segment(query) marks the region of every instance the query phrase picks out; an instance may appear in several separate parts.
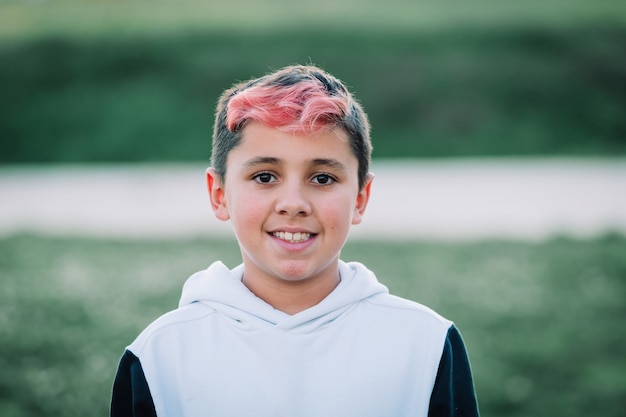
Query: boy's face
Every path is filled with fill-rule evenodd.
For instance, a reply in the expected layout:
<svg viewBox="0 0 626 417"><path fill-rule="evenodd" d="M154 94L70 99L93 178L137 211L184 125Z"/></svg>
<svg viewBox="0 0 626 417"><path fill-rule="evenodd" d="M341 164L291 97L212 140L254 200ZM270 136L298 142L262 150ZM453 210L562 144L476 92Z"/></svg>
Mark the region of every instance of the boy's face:
<svg viewBox="0 0 626 417"><path fill-rule="evenodd" d="M243 129L241 142L228 155L225 181L221 183L211 168L207 171L209 188L213 209L218 219L231 221L242 252L246 280L254 279L257 283L264 282L337 279L339 253L347 238L350 225L360 223L369 198L371 177L361 190L358 185L358 162L351 150L347 134L342 130L325 131L311 135L297 135L286 133L253 121Z"/></svg>

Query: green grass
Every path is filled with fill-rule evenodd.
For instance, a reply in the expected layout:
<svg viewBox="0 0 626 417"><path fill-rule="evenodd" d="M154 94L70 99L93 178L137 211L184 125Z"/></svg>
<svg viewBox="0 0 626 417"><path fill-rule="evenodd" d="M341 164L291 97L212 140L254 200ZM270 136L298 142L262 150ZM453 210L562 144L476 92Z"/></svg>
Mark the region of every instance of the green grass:
<svg viewBox="0 0 626 417"><path fill-rule="evenodd" d="M608 156L626 154L626 96L622 93L626 76L626 26L592 26L562 29L547 28L452 29L436 34L333 30L280 30L255 34L224 31L178 35L144 36L131 39L78 39L57 37L15 42L0 42L0 62L11 63L0 67L0 162L11 163L122 161L205 161L209 159L214 107L219 94L237 80L243 80L292 63L316 63L347 82L364 105L373 123L374 157L518 156L535 155Z"/></svg>
<svg viewBox="0 0 626 417"><path fill-rule="evenodd" d="M623 415L626 395L626 339L622 323L626 308L626 237L609 236L589 241L558 239L536 244L492 241L458 244L415 242L352 242L345 248L343 259L365 261L396 294L418 300L458 323L470 352L483 416L579 417L593 415L616 417ZM120 354L139 331L160 314L175 307L185 278L218 258L234 267L240 256L233 240L153 241L110 241L17 236L0 240L0 399L0 416L9 417L76 415L94 416L107 414L110 388Z"/></svg>
<svg viewBox="0 0 626 417"><path fill-rule="evenodd" d="M404 0L385 2L348 0L344 2L325 0L307 3L279 0L255 1L62 0L42 2L0 1L0 150L1 163L155 161L208 160L213 113L218 95L235 81L246 79L292 63L316 63L347 82L365 107L373 124L375 157L521 156L532 155L612 156L626 154L626 137L624 81L626 74L626 11L621 0L532 0L527 2Z"/></svg>
<svg viewBox="0 0 626 417"><path fill-rule="evenodd" d="M293 2L286 0L231 0L227 2L215 0L178 0L174 2L165 0L63 0L35 2L7 0L0 3L0 39L29 39L53 36L72 37L131 37L148 34L171 34L224 29L241 32L254 32L265 30L304 28L326 30L330 28L381 30L397 32L418 30L435 31L457 28L532 26L551 27L568 27L592 24L626 24L626 12L620 0L599 0L592 2L581 0L530 0L523 2L504 2L496 0L476 0L469 2L450 0L388 0L384 3L372 0L347 0L340 2L329 0L319 0L315 2Z"/></svg>

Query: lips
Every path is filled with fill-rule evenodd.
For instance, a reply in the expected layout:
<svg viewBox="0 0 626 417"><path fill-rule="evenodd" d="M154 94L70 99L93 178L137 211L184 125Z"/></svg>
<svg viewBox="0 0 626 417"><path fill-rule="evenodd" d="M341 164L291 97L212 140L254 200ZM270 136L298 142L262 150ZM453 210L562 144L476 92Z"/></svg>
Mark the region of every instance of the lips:
<svg viewBox="0 0 626 417"><path fill-rule="evenodd" d="M313 234L306 232L294 232L296 233L289 232L280 231L271 233L273 236L282 240L292 243L300 243L309 240Z"/></svg>

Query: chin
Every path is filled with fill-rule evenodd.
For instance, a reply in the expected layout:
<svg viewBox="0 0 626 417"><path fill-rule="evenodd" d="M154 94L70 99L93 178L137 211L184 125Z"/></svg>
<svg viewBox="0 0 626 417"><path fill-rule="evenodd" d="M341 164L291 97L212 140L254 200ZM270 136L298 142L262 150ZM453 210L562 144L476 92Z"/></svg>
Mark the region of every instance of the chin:
<svg viewBox="0 0 626 417"><path fill-rule="evenodd" d="M292 267L284 268L280 270L278 275L282 280L294 282L303 281L308 279L313 276L304 268Z"/></svg>
<svg viewBox="0 0 626 417"><path fill-rule="evenodd" d="M299 281L303 281L311 278L319 274L319 271L314 271L310 269L310 266L303 262L295 261L286 262L278 266L276 272L276 276L283 280L295 282Z"/></svg>

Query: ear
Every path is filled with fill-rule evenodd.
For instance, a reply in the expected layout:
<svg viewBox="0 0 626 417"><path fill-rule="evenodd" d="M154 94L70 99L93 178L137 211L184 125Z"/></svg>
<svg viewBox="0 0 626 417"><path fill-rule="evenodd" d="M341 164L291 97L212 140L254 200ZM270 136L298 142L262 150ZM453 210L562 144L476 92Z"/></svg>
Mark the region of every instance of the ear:
<svg viewBox="0 0 626 417"><path fill-rule="evenodd" d="M229 220L230 216L226 204L226 199L223 184L216 172L213 168L208 168L206 171L207 185L212 208L216 217L220 220L225 221Z"/></svg>
<svg viewBox="0 0 626 417"><path fill-rule="evenodd" d="M357 195L354 213L352 223L354 225L360 224L361 222L370 197L370 191L371 187L374 177L374 173L369 173L366 178L365 182L363 186Z"/></svg>

